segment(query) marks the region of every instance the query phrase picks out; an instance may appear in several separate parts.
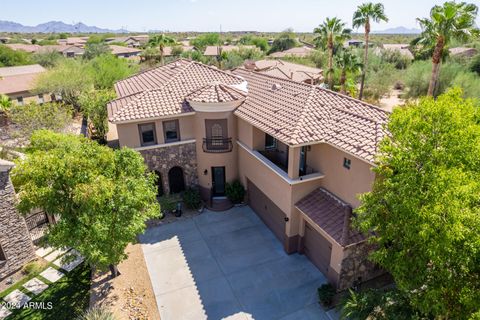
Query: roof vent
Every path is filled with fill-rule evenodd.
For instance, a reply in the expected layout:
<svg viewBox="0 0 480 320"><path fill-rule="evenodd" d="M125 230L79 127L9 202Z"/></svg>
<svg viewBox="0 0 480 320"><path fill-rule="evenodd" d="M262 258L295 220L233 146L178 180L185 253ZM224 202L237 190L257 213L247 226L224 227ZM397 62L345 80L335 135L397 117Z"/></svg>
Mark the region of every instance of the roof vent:
<svg viewBox="0 0 480 320"><path fill-rule="evenodd" d="M272 91L276 91L281 89L282 87L280 84L276 83L274 83L271 88Z"/></svg>
<svg viewBox="0 0 480 320"><path fill-rule="evenodd" d="M178 61L177 61L173 63L173 68L176 68L181 66L181 63Z"/></svg>

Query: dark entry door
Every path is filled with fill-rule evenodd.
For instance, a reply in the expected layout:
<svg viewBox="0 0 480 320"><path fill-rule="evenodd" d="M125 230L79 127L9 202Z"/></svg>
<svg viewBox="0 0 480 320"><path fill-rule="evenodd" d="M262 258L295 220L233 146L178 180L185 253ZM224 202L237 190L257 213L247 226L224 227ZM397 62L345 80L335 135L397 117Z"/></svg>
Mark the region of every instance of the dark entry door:
<svg viewBox="0 0 480 320"><path fill-rule="evenodd" d="M212 188L213 196L223 196L225 193L225 183L226 185L225 176L225 167L212 167Z"/></svg>
<svg viewBox="0 0 480 320"><path fill-rule="evenodd" d="M170 193L177 193L181 192L185 190L185 185L183 172L182 168L178 167L174 167L169 171L168 175L169 181Z"/></svg>

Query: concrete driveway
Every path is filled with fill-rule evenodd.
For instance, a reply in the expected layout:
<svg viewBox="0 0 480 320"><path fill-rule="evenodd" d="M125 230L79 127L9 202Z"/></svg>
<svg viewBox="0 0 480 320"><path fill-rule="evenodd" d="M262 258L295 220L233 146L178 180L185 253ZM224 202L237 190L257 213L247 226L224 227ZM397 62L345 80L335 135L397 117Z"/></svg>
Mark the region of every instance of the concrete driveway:
<svg viewBox="0 0 480 320"><path fill-rule="evenodd" d="M284 320L301 319L330 319L320 307L317 301L316 289L326 281L322 273L304 256L298 254L288 255L284 252L280 243L250 208L246 206L231 209L225 212L213 212L207 211L193 218L149 229L141 238L142 246L162 320L201 319L280 319Z"/></svg>

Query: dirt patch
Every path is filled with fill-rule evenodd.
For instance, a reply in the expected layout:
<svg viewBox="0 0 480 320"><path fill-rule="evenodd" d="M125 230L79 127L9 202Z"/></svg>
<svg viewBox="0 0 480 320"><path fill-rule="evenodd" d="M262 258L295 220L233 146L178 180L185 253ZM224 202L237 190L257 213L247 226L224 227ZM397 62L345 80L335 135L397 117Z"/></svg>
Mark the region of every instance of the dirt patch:
<svg viewBox="0 0 480 320"><path fill-rule="evenodd" d="M404 105L405 104L405 100L399 97L403 94L403 90L393 89L389 92L389 94L381 98L379 102L380 106L386 110L391 112L395 107Z"/></svg>
<svg viewBox="0 0 480 320"><path fill-rule="evenodd" d="M129 257L118 266L121 275L114 279L110 279L110 272L97 272L92 280L92 284L90 300L90 307L99 306L105 307L112 311L119 320L159 320L160 318L153 290L151 284L142 249L140 244L132 244L127 247L126 252Z"/></svg>

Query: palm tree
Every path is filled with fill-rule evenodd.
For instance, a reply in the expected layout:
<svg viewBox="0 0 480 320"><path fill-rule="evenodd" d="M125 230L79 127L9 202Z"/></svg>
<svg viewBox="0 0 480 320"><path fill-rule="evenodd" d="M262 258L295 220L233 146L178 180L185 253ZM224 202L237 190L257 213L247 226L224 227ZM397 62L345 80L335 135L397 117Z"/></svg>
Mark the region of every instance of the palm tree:
<svg viewBox="0 0 480 320"><path fill-rule="evenodd" d="M351 29L345 28L345 23L340 19L335 17L333 18L328 18L320 25L314 29L314 33L317 34L316 38L313 40L318 44L316 45L328 50L328 82L329 88L332 88L333 82L333 58L334 50L337 46L342 44L345 40L350 38Z"/></svg>
<svg viewBox="0 0 480 320"><path fill-rule="evenodd" d="M158 47L159 49L161 66L164 62L164 49L166 46L170 46L176 44L176 40L172 38L163 34L159 35L156 35L150 38L148 42L149 46L154 47Z"/></svg>
<svg viewBox="0 0 480 320"><path fill-rule="evenodd" d="M368 62L369 36L371 29L371 22L377 22L383 21L388 22L388 18L385 14L383 4L379 3L373 4L375 3L365 3L357 7L357 9L354 13L353 18L353 28L358 28L364 25L365 41L364 45L365 45L364 57L363 66L364 64L361 80L360 90L359 95L359 99L362 99L363 95L367 64Z"/></svg>
<svg viewBox="0 0 480 320"><path fill-rule="evenodd" d="M437 5L432 8L430 12L430 18L417 19L422 28L422 32L416 44L426 47L433 47L432 62L432 71L428 91L428 96L433 96L438 81L441 61L445 49L452 39L466 42L469 38L478 36L480 32L475 26L475 21L478 11L478 7L473 4L468 4L464 2L458 3L451 1L445 2L442 6Z"/></svg>
<svg viewBox="0 0 480 320"><path fill-rule="evenodd" d="M346 94L345 84L347 79L347 74L351 74L355 75L361 72L363 68L363 64L359 60L357 56L349 50L342 50L340 54L336 56L335 60L337 67L339 67L341 71L340 82L340 93Z"/></svg>

